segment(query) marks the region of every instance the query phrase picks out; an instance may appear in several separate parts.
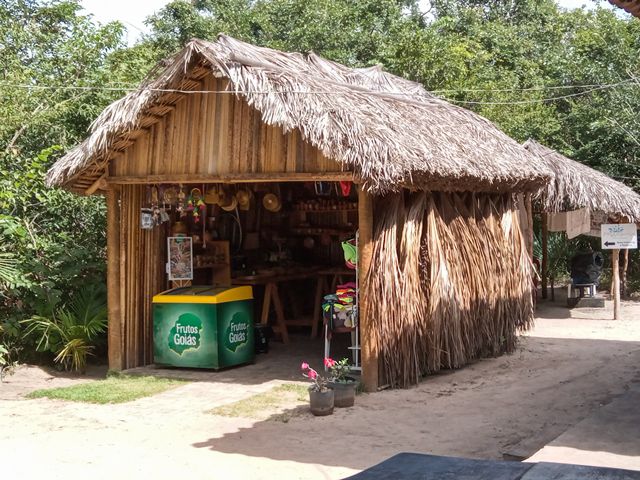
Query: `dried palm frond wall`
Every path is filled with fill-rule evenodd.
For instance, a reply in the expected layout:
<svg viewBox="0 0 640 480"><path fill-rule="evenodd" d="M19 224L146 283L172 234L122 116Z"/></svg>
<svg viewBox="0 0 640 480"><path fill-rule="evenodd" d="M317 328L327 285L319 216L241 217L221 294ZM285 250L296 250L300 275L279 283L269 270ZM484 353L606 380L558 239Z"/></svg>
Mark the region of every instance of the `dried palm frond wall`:
<svg viewBox="0 0 640 480"><path fill-rule="evenodd" d="M531 265L520 229L517 209L510 195L423 193L393 194L380 199L375 206L374 245L371 268L362 288L370 301L375 343L379 353L379 367L382 381L392 386L405 387L417 383L421 376L444 369L459 368L478 358L512 352L516 346L517 332L531 327L533 316Z"/></svg>

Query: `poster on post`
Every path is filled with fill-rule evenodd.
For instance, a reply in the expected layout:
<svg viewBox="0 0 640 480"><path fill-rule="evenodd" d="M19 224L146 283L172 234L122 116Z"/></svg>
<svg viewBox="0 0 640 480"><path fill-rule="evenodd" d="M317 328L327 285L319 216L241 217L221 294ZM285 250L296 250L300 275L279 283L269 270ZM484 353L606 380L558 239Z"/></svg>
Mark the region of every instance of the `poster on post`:
<svg viewBox="0 0 640 480"><path fill-rule="evenodd" d="M611 250L616 249L637 249L637 228L635 224L601 224L601 243L602 249L607 249Z"/></svg>
<svg viewBox="0 0 640 480"><path fill-rule="evenodd" d="M193 260L192 237L167 237L168 247L168 257L167 271L170 281L193 280Z"/></svg>

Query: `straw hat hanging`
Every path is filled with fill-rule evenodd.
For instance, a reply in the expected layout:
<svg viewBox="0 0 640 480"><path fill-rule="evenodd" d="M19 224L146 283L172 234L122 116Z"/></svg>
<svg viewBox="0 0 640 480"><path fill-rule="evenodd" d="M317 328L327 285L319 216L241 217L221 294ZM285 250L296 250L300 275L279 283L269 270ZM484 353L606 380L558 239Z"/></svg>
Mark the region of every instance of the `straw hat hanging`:
<svg viewBox="0 0 640 480"><path fill-rule="evenodd" d="M252 194L250 190L245 188L242 188L237 191L235 196L238 202L239 209L245 211L249 210L250 207Z"/></svg>
<svg viewBox="0 0 640 480"><path fill-rule="evenodd" d="M279 195L275 193L267 193L263 198L262 202L265 209L273 213L279 212L282 208L282 204ZM279 191L279 187L278 188Z"/></svg>
<svg viewBox="0 0 640 480"><path fill-rule="evenodd" d="M267 193L263 198L263 205L266 210L275 213L281 211L282 205L280 199L276 194L272 193Z"/></svg>
<svg viewBox="0 0 640 480"><path fill-rule="evenodd" d="M205 196L205 203L212 205L218 205L221 200L220 191L217 185L212 186L208 187Z"/></svg>
<svg viewBox="0 0 640 480"><path fill-rule="evenodd" d="M235 210L238 204L238 201L235 195L228 193L230 192L223 191L224 193L223 197L220 202L220 207L225 211L231 211Z"/></svg>

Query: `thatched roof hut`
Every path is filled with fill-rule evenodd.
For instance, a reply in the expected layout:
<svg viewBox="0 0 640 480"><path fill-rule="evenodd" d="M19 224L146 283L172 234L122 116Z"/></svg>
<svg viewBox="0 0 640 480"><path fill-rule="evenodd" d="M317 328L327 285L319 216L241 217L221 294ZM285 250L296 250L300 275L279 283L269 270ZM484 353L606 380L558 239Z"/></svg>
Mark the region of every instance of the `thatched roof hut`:
<svg viewBox="0 0 640 480"><path fill-rule="evenodd" d="M609 0L610 3L623 9L627 12L637 17L640 17L640 0Z"/></svg>
<svg viewBox="0 0 640 480"><path fill-rule="evenodd" d="M311 193L301 199L319 203L318 183L347 182L356 207L312 213L326 218L315 226L304 220L304 235L322 235L337 247L346 227L350 236L358 232L359 328L361 333L363 380L369 390L381 385L406 386L418 382L422 375L444 368L458 368L477 358L515 350L518 329L526 329L532 322L531 265L513 193L538 191L552 174L537 158L483 117L434 97L421 86L376 68L352 69L311 54L287 53L253 46L222 35L214 43L194 39L136 90L111 105L94 121L88 138L56 163L48 173L47 183L90 195L99 189L106 190L109 311L109 365L115 370L153 363L153 329L151 297L169 286L165 270L169 229L166 223L141 229L142 211L159 211L158 192L153 203L155 186L177 190L203 188L203 192L253 188L255 202L252 211L235 212L237 223L263 241L286 235L296 245L302 240L290 225L294 217L309 214L295 209L294 190ZM309 266L310 250L304 251L304 273L314 281L322 268L336 266L316 256L317 264ZM289 190L281 212L265 211L264 198L282 190ZM193 223L187 233L194 238L205 238L205 222ZM274 271L270 272L264 299L277 292ZM174 221L182 223L185 203L174 202ZM284 313L276 317L278 331L286 342ZM261 321L268 322L270 311L266 300ZM260 230L262 212L272 224ZM292 325L318 327L299 318ZM334 206L344 200L336 195Z"/></svg>
<svg viewBox="0 0 640 480"><path fill-rule="evenodd" d="M537 156L546 167L553 171L553 177L551 182L541 189L539 196L542 207L547 213L554 213L583 208L588 208L592 211L602 212L611 217L622 217L634 222L640 222L640 195L627 186L590 167L566 157L554 150L542 145L534 140L530 139L523 144L526 149Z"/></svg>
<svg viewBox="0 0 640 480"><path fill-rule="evenodd" d="M148 128L163 115L167 94L187 95L199 85L193 71L208 73L229 80L227 91L244 99L261 114L265 124L281 126L285 132L298 130L303 138L354 176L368 191L380 194L405 187L430 190L503 192L538 188L547 180L549 173L531 158L521 146L481 116L432 96L419 85L384 72L380 68L352 69L311 54L286 53L257 47L220 34L216 43L193 39L182 51L166 62L167 66L152 80L146 82L137 90L110 105L93 123L89 137L55 164L46 177L49 185L64 185L80 192L105 173L107 164L116 152L123 149L140 129Z"/></svg>

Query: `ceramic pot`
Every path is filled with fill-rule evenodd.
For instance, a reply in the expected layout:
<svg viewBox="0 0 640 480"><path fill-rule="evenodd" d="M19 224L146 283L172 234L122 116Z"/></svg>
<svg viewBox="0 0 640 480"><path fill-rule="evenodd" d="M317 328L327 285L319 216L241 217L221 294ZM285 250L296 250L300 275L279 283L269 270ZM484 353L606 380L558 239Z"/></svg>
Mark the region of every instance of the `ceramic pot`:
<svg viewBox="0 0 640 480"><path fill-rule="evenodd" d="M318 416L324 416L332 414L334 409L334 391L330 388L322 392L309 389L310 405L310 410L313 415Z"/></svg>
<svg viewBox="0 0 640 480"><path fill-rule="evenodd" d="M334 406L338 408L350 407L354 405L355 401L356 390L359 383L354 379L348 376L348 381L344 382L334 382L332 381L328 382L328 386L334 390Z"/></svg>

